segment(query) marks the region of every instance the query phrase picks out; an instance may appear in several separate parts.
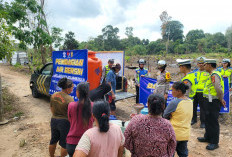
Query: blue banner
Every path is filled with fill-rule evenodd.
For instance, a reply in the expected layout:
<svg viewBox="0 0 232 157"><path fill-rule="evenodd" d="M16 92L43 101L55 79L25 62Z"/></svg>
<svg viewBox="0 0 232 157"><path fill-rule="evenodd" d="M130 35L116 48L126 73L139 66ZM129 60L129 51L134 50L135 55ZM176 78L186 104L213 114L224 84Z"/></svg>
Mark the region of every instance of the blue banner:
<svg viewBox="0 0 232 157"><path fill-rule="evenodd" d="M230 97L229 86L229 82L228 77L224 77L224 99L226 102L226 107L225 108L223 107L222 106L220 112L223 113L229 113L230 111Z"/></svg>
<svg viewBox="0 0 232 157"><path fill-rule="evenodd" d="M148 96L154 92L156 81L157 83L157 80L152 78L146 77L141 77L140 80L140 88L139 103L144 104L145 108L147 107L147 102ZM224 99L226 102L226 107L221 107L220 113L227 113L231 112L228 110L230 109L229 86L228 78L224 78ZM171 100L175 99L172 95L172 91L171 87L173 83L174 82L170 82L170 88L168 93L167 104L167 105L169 104ZM198 105L198 112L199 110L200 109Z"/></svg>
<svg viewBox="0 0 232 157"><path fill-rule="evenodd" d="M84 50L80 50L60 51L53 51L52 55L53 65L53 76L52 76L50 88L49 93L51 95L56 92L61 91L61 90L57 85L58 81L62 78L65 77L72 80L74 84L74 88L72 93L70 95L74 98L75 102L77 100L76 93L76 88L78 83L87 81L88 77L88 50L86 49Z"/></svg>
<svg viewBox="0 0 232 157"><path fill-rule="evenodd" d="M144 104L145 107L147 107L147 100L149 95L153 93L154 93L155 87L155 83L156 85L157 80L152 78L146 77L141 77L140 80L140 90L139 99L139 103ZM170 88L168 94L167 105L168 105L170 101L174 99L173 95L172 97L172 92L171 87L173 83L174 82L170 82Z"/></svg>

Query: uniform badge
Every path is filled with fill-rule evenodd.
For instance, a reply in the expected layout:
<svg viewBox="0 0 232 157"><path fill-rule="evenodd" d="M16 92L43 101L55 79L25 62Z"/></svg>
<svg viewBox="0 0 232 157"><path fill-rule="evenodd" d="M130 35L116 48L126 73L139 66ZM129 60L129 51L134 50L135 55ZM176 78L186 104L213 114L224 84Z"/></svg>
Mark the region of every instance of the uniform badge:
<svg viewBox="0 0 232 157"><path fill-rule="evenodd" d="M211 79L212 83L215 83L215 76L211 76Z"/></svg>
<svg viewBox="0 0 232 157"><path fill-rule="evenodd" d="M166 79L170 79L170 73L168 73L170 72L166 73Z"/></svg>

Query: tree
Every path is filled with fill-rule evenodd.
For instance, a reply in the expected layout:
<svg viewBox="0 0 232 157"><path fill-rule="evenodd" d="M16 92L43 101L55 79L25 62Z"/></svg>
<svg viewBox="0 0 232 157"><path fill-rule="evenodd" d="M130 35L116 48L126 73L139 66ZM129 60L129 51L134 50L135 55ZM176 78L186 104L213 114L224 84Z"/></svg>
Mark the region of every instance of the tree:
<svg viewBox="0 0 232 157"><path fill-rule="evenodd" d="M227 45L226 39L224 34L220 32L216 32L218 33L213 34L213 40L214 44L218 44L222 46L222 47L226 47Z"/></svg>
<svg viewBox="0 0 232 157"><path fill-rule="evenodd" d="M147 39L143 39L142 42L143 45L148 45L149 44L149 40Z"/></svg>
<svg viewBox="0 0 232 157"><path fill-rule="evenodd" d="M195 30L191 30L187 33L186 37L186 41L190 43L194 42L195 40L205 38L205 34L204 34L203 30L199 30L197 29Z"/></svg>
<svg viewBox="0 0 232 157"><path fill-rule="evenodd" d="M169 35L167 36L166 45L166 55L168 51L169 39L170 31L170 27L167 27L167 25L170 21L172 17L168 15L167 11L163 11L160 16L160 19L162 22L161 28L162 32L161 34L164 40L164 38L165 34Z"/></svg>
<svg viewBox="0 0 232 157"><path fill-rule="evenodd" d="M146 48L142 45L135 45L133 48L133 50L134 54L143 55L147 54L146 53Z"/></svg>
<svg viewBox="0 0 232 157"><path fill-rule="evenodd" d="M63 40L62 36L61 38L62 29L56 27L52 27L51 31L52 43L53 43L55 48L59 48L61 45L61 43Z"/></svg>
<svg viewBox="0 0 232 157"><path fill-rule="evenodd" d="M164 50L165 52L165 42L164 42L160 39L158 39L158 40L150 42L147 46L147 54L161 54Z"/></svg>
<svg viewBox="0 0 232 157"><path fill-rule="evenodd" d="M232 26L231 26L227 28L225 35L227 42L228 50L230 53L232 46Z"/></svg>
<svg viewBox="0 0 232 157"><path fill-rule="evenodd" d="M13 50L14 50L13 41L11 39L11 33L9 28L6 23L6 20L4 19L6 15L4 6L3 5L1 0L0 3L0 60L6 56L7 56L8 60L10 58Z"/></svg>
<svg viewBox="0 0 232 157"><path fill-rule="evenodd" d="M125 34L128 38L133 36L133 27L126 27L126 31Z"/></svg>
<svg viewBox="0 0 232 157"><path fill-rule="evenodd" d="M205 38L205 34L204 34L203 30L199 30L198 29L194 30L191 30L187 33L186 38L186 40L185 40L188 46L188 50L191 52L195 52L197 50L198 46L198 41L196 40L200 39Z"/></svg>
<svg viewBox="0 0 232 157"><path fill-rule="evenodd" d="M183 24L178 21L169 21L167 24L165 29L164 30L163 38L164 40L168 40L168 38L174 42L177 40L183 40L184 35L183 34L183 26L184 28Z"/></svg>
<svg viewBox="0 0 232 157"><path fill-rule="evenodd" d="M172 17L168 15L167 11L163 11L160 16L159 16L162 23L161 27L162 33L161 32L162 37L166 34L167 30L167 25L169 21L170 21Z"/></svg>
<svg viewBox="0 0 232 157"><path fill-rule="evenodd" d="M49 33L48 26L46 21L46 17L44 11L44 0L40 0L40 4L35 0L16 0L9 3L5 3L6 12L7 16L5 18L12 34L15 38L16 39L20 41L19 46L20 48L27 49L28 46L33 46L34 49L36 53L40 53L41 55L41 60L43 64L46 64L46 59L47 47L49 47L52 43L52 39Z"/></svg>
<svg viewBox="0 0 232 157"><path fill-rule="evenodd" d="M119 43L120 45L119 36L117 35L119 31L119 29L117 27L113 28L113 26L109 25L106 26L106 27L102 29L103 37L103 42L104 42L103 44L104 50L110 50L119 48L120 47Z"/></svg>
<svg viewBox="0 0 232 157"><path fill-rule="evenodd" d="M69 31L69 32L65 34L65 37L63 47L64 50L71 50L78 49L79 44L77 40L76 41L74 32Z"/></svg>
<svg viewBox="0 0 232 157"><path fill-rule="evenodd" d="M202 39L197 39L196 42L198 43L197 46L199 52L204 54L206 50L207 46L207 39L205 38L200 38Z"/></svg>

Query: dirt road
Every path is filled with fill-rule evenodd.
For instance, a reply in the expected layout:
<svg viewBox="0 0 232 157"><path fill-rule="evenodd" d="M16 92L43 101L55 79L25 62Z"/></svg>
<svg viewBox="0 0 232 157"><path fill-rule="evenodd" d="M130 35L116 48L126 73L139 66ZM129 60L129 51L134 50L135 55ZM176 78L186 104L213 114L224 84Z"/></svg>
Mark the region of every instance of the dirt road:
<svg viewBox="0 0 232 157"><path fill-rule="evenodd" d="M50 135L50 119L51 115L49 107L49 98L44 98L36 99L31 96L31 92L29 86L29 82L30 76L26 75L10 70L8 66L0 65L0 72L4 80L4 84L8 86L9 90L14 94L20 98L18 104L25 114L25 117L19 120L0 127L0 157L31 157L43 157L48 156L48 147ZM197 123L191 130L191 137L188 144L189 152L189 156L194 157L198 156L211 157L211 156L226 157L232 156L232 130L231 125L221 125L220 144L220 148L214 151L207 151L205 148L207 143L201 143L197 142L196 138L203 135L205 129L200 129ZM121 102L117 102L119 118L126 120L128 115L132 112L131 104L135 103L133 99L129 99ZM19 145L20 141L22 141L23 141L25 138L26 142L25 146L21 147ZM57 156L59 153L57 150Z"/></svg>

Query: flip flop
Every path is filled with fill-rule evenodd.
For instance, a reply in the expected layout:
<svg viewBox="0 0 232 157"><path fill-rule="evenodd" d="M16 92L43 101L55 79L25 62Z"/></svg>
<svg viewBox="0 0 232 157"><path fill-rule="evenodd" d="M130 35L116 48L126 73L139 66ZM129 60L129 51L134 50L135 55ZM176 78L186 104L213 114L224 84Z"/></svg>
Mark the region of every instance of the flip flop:
<svg viewBox="0 0 232 157"><path fill-rule="evenodd" d="M110 115L109 120L117 120L116 116L112 115Z"/></svg>

